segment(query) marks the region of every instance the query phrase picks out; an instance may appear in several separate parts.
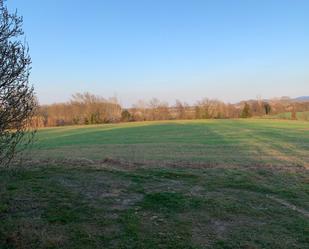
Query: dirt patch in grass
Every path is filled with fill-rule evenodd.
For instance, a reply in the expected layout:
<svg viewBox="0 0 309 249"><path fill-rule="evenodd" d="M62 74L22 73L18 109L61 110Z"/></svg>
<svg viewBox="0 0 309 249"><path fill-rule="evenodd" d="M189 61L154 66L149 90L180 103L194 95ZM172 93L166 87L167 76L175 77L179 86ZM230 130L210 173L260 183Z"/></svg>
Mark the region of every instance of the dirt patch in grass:
<svg viewBox="0 0 309 249"><path fill-rule="evenodd" d="M137 203L142 200L143 196L142 194L132 194L125 196L121 196L121 197L116 199L114 204L111 205L111 208L114 210L125 210L133 206Z"/></svg>
<svg viewBox="0 0 309 249"><path fill-rule="evenodd" d="M63 227L59 226L47 226L38 221L34 222L33 220L27 219L22 219L17 225L13 232L6 236L6 244L14 248L21 249L32 249L35 245L41 248L58 248L63 247L68 239L66 235Z"/></svg>
<svg viewBox="0 0 309 249"><path fill-rule="evenodd" d="M191 222L194 224L191 231L192 235L192 242L193 244L202 248L221 248L221 246L218 246L218 242L227 240L227 238L232 238L234 233L241 227L246 227L248 231L253 228L258 229L263 229L263 226L267 223L256 220L250 219L247 217L242 217L240 216L236 218L223 220L210 218L206 221L202 222L200 220L201 218L198 221L196 216ZM239 247L242 248L256 248L253 243L247 242L249 247ZM206 216L205 214L200 216L201 217Z"/></svg>
<svg viewBox="0 0 309 249"><path fill-rule="evenodd" d="M22 216L23 215L30 217L36 217L40 215L40 211L41 207L34 199L26 198L28 199L22 198L15 198L10 201L10 208L7 213L11 214L9 215L14 215L14 214Z"/></svg>
<svg viewBox="0 0 309 249"><path fill-rule="evenodd" d="M54 180L70 190L83 196L89 202L96 206L108 205L110 211L115 210L124 210L129 208L142 199L143 195L138 193L134 193L129 191L130 185L132 184L129 180L125 180L120 178L108 176L101 175L96 175L92 173L92 174L85 175L81 180L80 176L75 179L71 177L56 177Z"/></svg>
<svg viewBox="0 0 309 249"><path fill-rule="evenodd" d="M249 162L245 165L236 163L226 164L210 162L193 162L181 161L173 162L161 160L146 161L140 162L110 158L106 158L102 160L93 160L85 158L68 158L64 159L52 159L28 160L18 161L12 162L11 167L16 168L22 167L22 168L65 165L65 167L86 167L84 166L91 167L124 170L130 170L155 168L188 169L186 168L195 169L220 168L225 169L238 169L242 168L253 169L270 169L276 171L301 172L307 172L309 168L309 164L300 164L296 162L289 164L281 165L270 163L262 162L258 164Z"/></svg>

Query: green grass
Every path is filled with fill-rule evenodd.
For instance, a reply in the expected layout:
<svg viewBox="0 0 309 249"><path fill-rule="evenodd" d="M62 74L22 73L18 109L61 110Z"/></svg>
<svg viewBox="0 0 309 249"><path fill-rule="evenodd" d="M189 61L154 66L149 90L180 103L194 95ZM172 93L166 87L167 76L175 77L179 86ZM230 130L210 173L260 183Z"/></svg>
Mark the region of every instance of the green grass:
<svg viewBox="0 0 309 249"><path fill-rule="evenodd" d="M213 165L241 166L264 165L281 166L308 165L309 157L308 153L309 147L309 122L250 120L210 120L208 121L186 121L131 123L111 125L85 126L81 127L67 127L43 129L39 131L38 140L33 149L35 158L64 159L62 158L101 160L109 158L131 162L138 162L157 167L167 164L177 164L181 166L204 164Z"/></svg>
<svg viewBox="0 0 309 249"><path fill-rule="evenodd" d="M239 120L179 121L134 123L76 127L66 127L42 129L38 132L37 141L25 159L26 169L4 169L0 171L0 248L187 248L309 248L309 176L307 168L309 163L309 122L296 121L257 120Z"/></svg>

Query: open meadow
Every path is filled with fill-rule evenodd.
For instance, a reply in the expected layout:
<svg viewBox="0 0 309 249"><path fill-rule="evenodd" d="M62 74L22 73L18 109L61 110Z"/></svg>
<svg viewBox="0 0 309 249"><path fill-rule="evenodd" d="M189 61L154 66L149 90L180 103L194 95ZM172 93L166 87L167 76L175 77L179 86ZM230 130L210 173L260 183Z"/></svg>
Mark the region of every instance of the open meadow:
<svg viewBox="0 0 309 249"><path fill-rule="evenodd" d="M21 162L13 162L12 169L1 169L0 174L0 248L157 248L277 248L309 248L309 122L301 121L250 119L210 120L140 122L85 126L70 126L40 129L30 150L23 154Z"/></svg>

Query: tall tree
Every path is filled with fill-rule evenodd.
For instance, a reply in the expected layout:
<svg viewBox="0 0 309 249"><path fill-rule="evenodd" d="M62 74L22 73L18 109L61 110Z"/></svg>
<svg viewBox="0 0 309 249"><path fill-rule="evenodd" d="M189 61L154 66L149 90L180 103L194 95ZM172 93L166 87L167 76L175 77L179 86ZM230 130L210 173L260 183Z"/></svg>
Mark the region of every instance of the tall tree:
<svg viewBox="0 0 309 249"><path fill-rule="evenodd" d="M0 0L0 165L5 164L11 160L16 152L17 144L27 144L31 139L33 133L29 130L32 116L33 117L36 105L36 101L33 88L29 83L29 79L31 59L28 52L28 47L24 40L22 27L23 19L15 13L10 13L5 5L3 0Z"/></svg>

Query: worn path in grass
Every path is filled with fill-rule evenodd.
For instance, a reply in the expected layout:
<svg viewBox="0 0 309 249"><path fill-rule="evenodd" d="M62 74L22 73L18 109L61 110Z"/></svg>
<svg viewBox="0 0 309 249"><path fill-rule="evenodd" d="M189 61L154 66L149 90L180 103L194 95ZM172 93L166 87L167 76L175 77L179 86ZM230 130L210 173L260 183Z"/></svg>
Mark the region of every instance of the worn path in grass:
<svg viewBox="0 0 309 249"><path fill-rule="evenodd" d="M65 127L39 130L38 140L27 163L30 167L18 170L0 170L0 248L178 248L309 248L309 177L308 170L309 122L247 120L216 120L211 121L188 121L144 123L135 123L86 127Z"/></svg>

